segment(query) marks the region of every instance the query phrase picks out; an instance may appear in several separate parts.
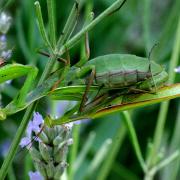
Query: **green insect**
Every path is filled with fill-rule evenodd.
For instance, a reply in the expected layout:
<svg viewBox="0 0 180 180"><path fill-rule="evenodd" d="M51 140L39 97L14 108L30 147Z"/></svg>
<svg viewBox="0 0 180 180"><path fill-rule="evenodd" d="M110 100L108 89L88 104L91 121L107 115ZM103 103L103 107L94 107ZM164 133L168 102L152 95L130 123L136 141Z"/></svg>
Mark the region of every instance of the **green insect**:
<svg viewBox="0 0 180 180"><path fill-rule="evenodd" d="M102 97L102 91L104 95L111 92L115 93L118 92L121 94L135 93L150 92L154 92L155 89L160 87L164 85L168 78L168 74L167 73L162 66L158 64L153 61L149 61L149 59L140 57L134 55L126 54L110 54L108 55L100 56L91 60L90 60L81 67L72 67L66 77L66 82L69 86L69 84L75 84L79 83L82 84L86 84L86 88L80 106L80 112L82 112L87 101L88 92L89 92L91 85L98 86L101 92ZM100 101L98 99L97 103Z"/></svg>
<svg viewBox="0 0 180 180"><path fill-rule="evenodd" d="M123 95L135 93L155 93L157 89L164 85L168 78L168 74L167 73L162 66L146 58L139 57L134 55L126 54L110 54L108 55L100 56L90 60L80 67L76 66L71 67L68 72L64 81L65 85L73 87L73 85L83 85L86 87L81 95L81 98L76 98L71 100L79 100L79 103L73 108L65 113L64 116L57 119L51 119L48 115L46 118L46 124L50 126L60 124L63 122L68 122L69 118L78 119L78 116L81 115L94 112L94 108L96 110L103 105L112 100L119 95ZM91 98L92 92L91 94L92 87L96 89L96 95ZM58 95L58 88L55 96L55 100L62 97ZM80 112L74 116L73 116L76 111ZM67 95L71 94L68 91Z"/></svg>
<svg viewBox="0 0 180 180"><path fill-rule="evenodd" d="M31 89L33 83L36 77L38 72L37 68L29 65L14 64L6 65L0 68L0 83L23 76L27 75L26 79L23 86L16 97L4 108L0 110L0 119L2 120L6 119L6 116L13 114L25 108L30 104L36 100L41 98L45 96L53 95L56 89L52 88L60 78L61 79L60 86L67 86L70 88L70 84L77 85L84 85L86 89L81 89L81 98L77 99L81 102L77 107L79 106L79 111L83 112L87 104L87 100L90 99L95 102L91 105L96 105L100 102L104 101L102 94L107 95L104 97L111 96L110 92L124 94L138 92L151 92L155 87L157 88L163 85L167 81L168 76L162 67L153 61L149 62L147 58L138 57L134 55L122 54L109 54L111 55L100 56L87 62L81 67L75 66L70 67L69 62L62 68L54 73L41 85L32 90ZM95 90L100 89L101 93L97 93L97 97L91 98L89 94L89 89L90 91L92 85L96 87ZM71 97L71 100L77 100L75 94L76 92L70 92L69 90L65 97ZM57 95L62 99L62 94L60 93ZM60 75L63 74L63 77Z"/></svg>

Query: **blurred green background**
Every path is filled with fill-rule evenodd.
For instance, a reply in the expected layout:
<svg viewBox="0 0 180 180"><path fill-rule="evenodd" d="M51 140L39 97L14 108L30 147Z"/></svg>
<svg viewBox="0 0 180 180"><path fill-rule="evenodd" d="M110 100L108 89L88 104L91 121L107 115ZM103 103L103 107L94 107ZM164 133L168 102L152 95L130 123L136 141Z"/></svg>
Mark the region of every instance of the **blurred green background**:
<svg viewBox="0 0 180 180"><path fill-rule="evenodd" d="M158 43L151 56L153 60L161 64L168 70L177 28L178 20L180 16L180 0L128 0L120 11L108 17L100 23L89 33L90 47L91 52L90 59L100 55L115 53L126 53L133 54L144 57L147 57L153 45ZM89 145L88 151L75 172L74 180L93 179L132 180L143 179L144 175L138 162L134 152L125 127L122 122L123 118L122 113L117 113L100 118L81 125L76 125L80 130L79 146L76 154L82 154L89 141ZM44 48L36 23L34 8L34 1L21 0L11 0L5 10L12 16L12 25L10 30L7 35L9 48L13 48L13 57L8 61L12 62L14 61L24 64L32 64L38 67L41 73L45 66L47 58L40 56L36 51ZM130 114L134 124L144 158L147 152L147 144L152 141L153 136L156 125L159 108L158 104L132 110ZM166 155L173 149L180 149L180 133L176 129L180 120L180 112L179 99L175 99L170 102L163 136L162 149ZM8 118L6 122L1 123L0 128L0 144L1 156L0 162L3 162L2 150L7 142L11 142L22 118L23 112L21 112ZM14 173L17 179L27 179L27 172L33 169L33 165L27 152L20 151L15 158L10 174ZM70 11L74 1L60 0L56 0L56 9L57 35L60 34ZM2 90L2 100L4 106L7 103L21 85L23 79L18 79L13 81L10 85L5 85ZM114 2L114 0L99 0L93 1L93 10L95 17ZM170 178L170 175L173 170L173 163L172 163L157 174L155 178L164 180ZM78 62L80 55L80 42L70 52L72 63ZM105 154L93 170L88 168L93 168L92 163L98 152L104 145ZM81 9L78 24L74 32L74 34L80 30L83 24L85 8L85 4ZM39 105L37 110L44 115L49 105L49 101L43 99ZM47 14L46 1L42 0L40 2L42 9L45 23L47 23ZM112 151L115 151L112 162L109 164L107 169L103 169L106 162ZM179 172L180 177L179 160L175 166ZM176 82L180 81L180 75L176 74ZM6 1L1 1L2 5Z"/></svg>

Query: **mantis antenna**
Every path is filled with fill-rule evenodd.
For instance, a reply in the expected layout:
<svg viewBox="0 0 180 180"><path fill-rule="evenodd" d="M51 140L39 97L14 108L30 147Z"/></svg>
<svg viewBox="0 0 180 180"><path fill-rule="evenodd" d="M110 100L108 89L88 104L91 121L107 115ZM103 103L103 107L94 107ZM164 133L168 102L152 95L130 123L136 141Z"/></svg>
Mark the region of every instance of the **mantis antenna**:
<svg viewBox="0 0 180 180"><path fill-rule="evenodd" d="M159 43L155 43L152 47L148 55L149 65L149 70L151 74L152 79L155 87L155 91L157 91L157 87L152 74L151 63L151 55L154 49L158 44Z"/></svg>

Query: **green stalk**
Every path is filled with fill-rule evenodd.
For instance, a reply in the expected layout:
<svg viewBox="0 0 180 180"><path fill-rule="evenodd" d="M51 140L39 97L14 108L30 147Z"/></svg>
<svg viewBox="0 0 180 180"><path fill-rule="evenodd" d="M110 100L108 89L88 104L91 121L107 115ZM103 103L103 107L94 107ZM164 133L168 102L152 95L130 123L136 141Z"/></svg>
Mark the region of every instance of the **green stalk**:
<svg viewBox="0 0 180 180"><path fill-rule="evenodd" d="M8 175L7 175L9 180L16 180L16 178L13 167L11 166L9 169Z"/></svg>
<svg viewBox="0 0 180 180"><path fill-rule="evenodd" d="M159 150L162 138L163 135L165 122L167 115L169 105L169 101L167 102L163 102L160 107L160 111L159 114L156 128L154 136L153 145L153 147L149 157L148 158L147 164L149 168L155 165L156 163L158 150ZM169 82L171 85L174 81L175 77L174 68L177 66L180 52L180 17L179 19L177 29L175 37L175 40L172 55L170 63L169 72L168 70L169 76Z"/></svg>
<svg viewBox="0 0 180 180"><path fill-rule="evenodd" d="M54 5L54 0L47 0L48 17L49 22L49 26L50 40L53 48L55 48L56 44L56 34L55 25L55 21L54 16L55 18L54 11L54 7L53 9Z"/></svg>
<svg viewBox="0 0 180 180"><path fill-rule="evenodd" d="M62 55L65 51L66 53L67 48L69 49L73 47L80 39L81 38L85 35L85 33L89 31L96 25L101 21L105 19L108 16L115 12L124 4L126 0L118 0L114 3L108 8L103 12L89 24L85 27L78 33L66 43L65 44L65 45L61 47L58 53L60 55Z"/></svg>
<svg viewBox="0 0 180 180"><path fill-rule="evenodd" d="M115 161L115 159L121 146L125 137L127 130L126 132L126 128L125 125L121 123L121 124L117 130L117 131L112 141L112 144L110 149L108 153L108 156L105 158L103 163L102 166L98 172L97 179L98 180L103 180L107 179L107 177L111 169L113 164Z"/></svg>
<svg viewBox="0 0 180 180"><path fill-rule="evenodd" d="M69 165L70 163L68 177L69 180L73 180L74 178L74 172L73 163L74 163L76 159L77 153L79 142L79 134L81 125L79 124L77 125L76 123L73 128L73 132L72 136L73 140L73 146L71 148L70 152L70 156Z"/></svg>
<svg viewBox="0 0 180 180"><path fill-rule="evenodd" d="M129 111L123 111L122 113L124 121L125 124L129 132L130 139L134 149L136 155L141 167L145 173L147 170L147 168L142 155L139 143L138 142L137 136L135 130L133 126L132 120L128 112Z"/></svg>
<svg viewBox="0 0 180 180"><path fill-rule="evenodd" d="M33 4L35 4L36 15L38 20L38 22L37 20L38 24L39 30L43 40L44 40L45 45L49 47L53 53L53 49L51 44L48 38L45 28L43 20L42 15L41 7L38 1L37 1Z"/></svg>
<svg viewBox="0 0 180 180"><path fill-rule="evenodd" d="M32 114L35 107L35 103L33 104L27 109L25 114L19 127L14 139L13 140L13 141L9 150L8 155L7 155L5 160L4 161L0 170L0 179L2 180L6 179L5 178L9 168L11 167L12 161L15 155L19 145L19 143L24 132L28 123L29 119L30 119Z"/></svg>
<svg viewBox="0 0 180 180"><path fill-rule="evenodd" d="M173 134L172 136L170 145L168 149L168 154L170 154L174 152L175 150L179 149L180 145L179 131L180 127L180 101L178 104L178 114L177 112L176 122L174 128ZM176 180L177 178L180 165L180 155L179 158L169 166L164 169L162 174L162 178L163 180L167 180L171 179L172 180Z"/></svg>
<svg viewBox="0 0 180 180"><path fill-rule="evenodd" d="M75 26L77 21L78 15L77 3L80 3L78 2L79 1L75 2L70 13L66 23L62 32L60 36L57 44L57 48L59 49L64 43L67 38L71 33Z"/></svg>

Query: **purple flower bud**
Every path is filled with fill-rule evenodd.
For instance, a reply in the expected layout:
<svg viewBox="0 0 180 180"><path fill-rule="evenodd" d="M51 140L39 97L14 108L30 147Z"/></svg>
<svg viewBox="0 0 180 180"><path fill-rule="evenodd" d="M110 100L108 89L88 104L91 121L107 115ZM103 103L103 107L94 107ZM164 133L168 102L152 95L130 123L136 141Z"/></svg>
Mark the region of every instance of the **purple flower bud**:
<svg viewBox="0 0 180 180"><path fill-rule="evenodd" d="M6 42L6 35L1 35L0 38L1 43L2 42Z"/></svg>
<svg viewBox="0 0 180 180"><path fill-rule="evenodd" d="M38 171L34 172L30 171L28 174L30 178L30 180L43 180L43 178L39 172Z"/></svg>
<svg viewBox="0 0 180 180"><path fill-rule="evenodd" d="M29 122L27 128L26 132L28 137L30 137L32 133L33 132L38 133L41 129L40 125L44 123L44 121L41 115L37 112L35 112L33 116L33 120Z"/></svg>
<svg viewBox="0 0 180 180"><path fill-rule="evenodd" d="M37 112L35 112L33 116L33 120L29 122L26 130L27 137L22 138L20 144L20 145L22 148L26 146L30 146L29 145L31 146L31 143L32 139L36 141L42 142L41 141L38 137L33 137L33 138L31 137L33 132L37 133L41 131L42 128L40 127L43 122L44 124L44 121L41 115Z"/></svg>
<svg viewBox="0 0 180 180"><path fill-rule="evenodd" d="M31 146L31 138L29 137L24 137L23 139L22 137L20 144L21 148L27 147L28 145L28 147Z"/></svg>
<svg viewBox="0 0 180 180"><path fill-rule="evenodd" d="M5 59L9 59L12 55L12 50L8 50L6 51L2 51L1 56L1 57Z"/></svg>
<svg viewBox="0 0 180 180"><path fill-rule="evenodd" d="M44 123L44 121L41 115L37 112L35 112L33 118L33 124L37 126L38 126Z"/></svg>
<svg viewBox="0 0 180 180"><path fill-rule="evenodd" d="M179 66L174 69L174 70L176 73L180 73L180 66Z"/></svg>

